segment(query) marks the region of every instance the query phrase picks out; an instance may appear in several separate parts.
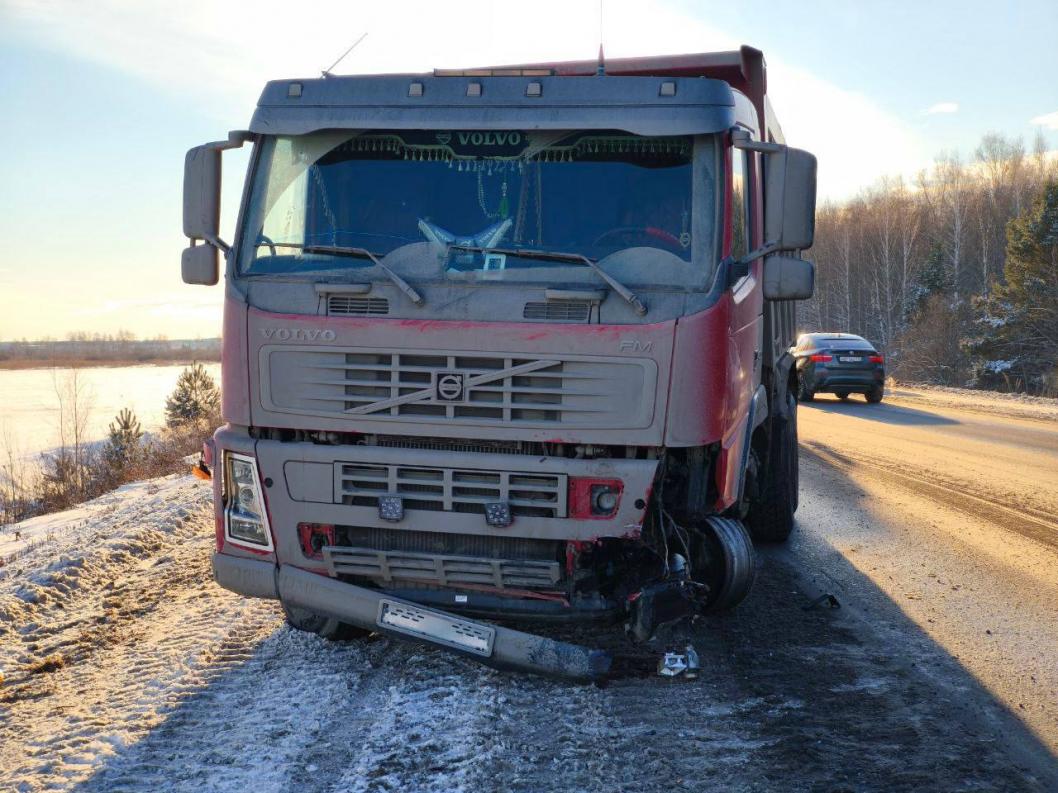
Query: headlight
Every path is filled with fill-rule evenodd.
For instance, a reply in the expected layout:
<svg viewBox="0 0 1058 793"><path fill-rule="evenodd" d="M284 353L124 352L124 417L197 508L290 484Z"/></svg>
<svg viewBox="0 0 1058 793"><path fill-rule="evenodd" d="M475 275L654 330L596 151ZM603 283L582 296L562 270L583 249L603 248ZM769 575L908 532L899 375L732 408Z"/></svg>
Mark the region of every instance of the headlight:
<svg viewBox="0 0 1058 793"><path fill-rule="evenodd" d="M252 546L265 550L272 550L271 537L255 460L251 457L225 451L223 491L225 528L227 538L234 543Z"/></svg>

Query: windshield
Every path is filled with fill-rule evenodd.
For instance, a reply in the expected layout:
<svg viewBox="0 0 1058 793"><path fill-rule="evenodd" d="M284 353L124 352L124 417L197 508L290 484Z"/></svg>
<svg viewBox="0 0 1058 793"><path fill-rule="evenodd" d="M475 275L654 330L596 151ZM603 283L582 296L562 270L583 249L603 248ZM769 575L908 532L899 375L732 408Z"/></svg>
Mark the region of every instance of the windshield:
<svg viewBox="0 0 1058 793"><path fill-rule="evenodd" d="M254 176L240 253L240 273L255 275L355 269L370 279L385 279L369 257L342 256L339 248L364 249L398 269L412 267L420 279L538 280L561 270L564 280L592 281L591 268L571 257L520 256L517 251L570 254L600 260L636 283L702 286L713 269L714 252L716 157L712 137L642 137L620 132L490 131L341 131L265 139Z"/></svg>

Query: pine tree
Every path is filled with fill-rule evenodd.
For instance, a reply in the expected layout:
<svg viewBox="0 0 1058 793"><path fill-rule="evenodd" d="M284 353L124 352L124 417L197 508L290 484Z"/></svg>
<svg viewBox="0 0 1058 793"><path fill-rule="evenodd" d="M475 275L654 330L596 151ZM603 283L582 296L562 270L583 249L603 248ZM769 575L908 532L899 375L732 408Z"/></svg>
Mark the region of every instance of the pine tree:
<svg viewBox="0 0 1058 793"><path fill-rule="evenodd" d="M108 438L103 453L105 461L110 468L123 469L132 463L138 455L140 442L143 435L142 427L135 414L129 408L124 408L115 417L108 427Z"/></svg>
<svg viewBox="0 0 1058 793"><path fill-rule="evenodd" d="M982 307L982 320L995 330L974 347L973 353L980 358L978 379L985 385L998 385L990 375L1001 374L1008 385L1043 393L1058 393L1058 181L1045 184L1038 198L1028 210L1007 224L1005 283L996 285Z"/></svg>
<svg viewBox="0 0 1058 793"><path fill-rule="evenodd" d="M927 295L946 294L951 291L953 284L952 275L949 264L949 258L940 242L934 242L931 246L924 263L919 274L918 283Z"/></svg>
<svg viewBox="0 0 1058 793"><path fill-rule="evenodd" d="M216 413L219 408L220 393L214 381L201 363L195 363L183 371L178 379L175 391L167 398L165 410L167 427L174 428L198 421Z"/></svg>

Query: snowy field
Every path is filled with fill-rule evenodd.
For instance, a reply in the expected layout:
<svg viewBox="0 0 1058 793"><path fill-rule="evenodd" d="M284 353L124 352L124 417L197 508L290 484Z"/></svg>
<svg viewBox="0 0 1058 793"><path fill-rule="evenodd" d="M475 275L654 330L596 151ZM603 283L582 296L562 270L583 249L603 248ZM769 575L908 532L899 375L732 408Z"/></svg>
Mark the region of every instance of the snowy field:
<svg viewBox="0 0 1058 793"><path fill-rule="evenodd" d="M54 448L59 444L60 415L58 394L67 390L75 373L79 379L88 413L86 440L91 441L105 438L108 425L122 408L129 407L137 414L145 431L154 430L163 425L165 399L172 391L184 366L158 366L98 367L74 369L46 369L0 370L0 453L4 458L9 448L16 458L32 460L41 452ZM220 365L204 364L208 372L219 382Z"/></svg>

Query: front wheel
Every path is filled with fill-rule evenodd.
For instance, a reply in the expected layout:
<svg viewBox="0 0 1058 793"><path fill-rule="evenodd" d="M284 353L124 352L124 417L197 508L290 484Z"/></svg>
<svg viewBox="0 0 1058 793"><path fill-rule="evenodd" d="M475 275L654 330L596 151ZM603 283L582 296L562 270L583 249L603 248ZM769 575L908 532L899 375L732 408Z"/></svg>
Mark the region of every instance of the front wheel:
<svg viewBox="0 0 1058 793"><path fill-rule="evenodd" d="M336 619L317 614L308 610L281 602L287 623L296 630L314 634L331 641L347 641L367 637L372 631L342 622Z"/></svg>
<svg viewBox="0 0 1058 793"><path fill-rule="evenodd" d="M866 393L865 396L868 403L876 404L882 401L884 394L884 387L879 386Z"/></svg>

